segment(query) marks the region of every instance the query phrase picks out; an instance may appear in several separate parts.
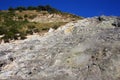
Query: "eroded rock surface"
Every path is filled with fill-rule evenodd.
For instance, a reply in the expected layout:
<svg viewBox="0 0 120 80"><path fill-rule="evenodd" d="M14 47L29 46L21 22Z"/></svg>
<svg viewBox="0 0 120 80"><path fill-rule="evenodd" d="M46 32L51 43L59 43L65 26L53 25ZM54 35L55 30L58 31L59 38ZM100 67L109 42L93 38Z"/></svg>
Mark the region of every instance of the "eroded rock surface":
<svg viewBox="0 0 120 80"><path fill-rule="evenodd" d="M120 80L120 33L119 18L117 17L109 17L104 16L100 17L88 18L74 22L69 23L59 28L60 29L50 31L43 36L34 35L34 36L23 41L19 41L15 43L11 43L1 44L0 47L0 79L29 79L50 80Z"/></svg>

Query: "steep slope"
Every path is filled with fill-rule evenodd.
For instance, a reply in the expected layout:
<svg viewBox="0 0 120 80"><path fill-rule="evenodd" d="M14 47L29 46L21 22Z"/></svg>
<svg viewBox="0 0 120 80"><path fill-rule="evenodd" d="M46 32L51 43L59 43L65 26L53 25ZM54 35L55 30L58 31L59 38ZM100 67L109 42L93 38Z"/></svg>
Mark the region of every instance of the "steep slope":
<svg viewBox="0 0 120 80"><path fill-rule="evenodd" d="M52 22L67 22L74 21L80 19L81 19L83 18L69 13L65 13L63 12L59 13L53 12L55 13L49 13L48 11L44 11L30 10L25 10L21 12L17 10L16 9L15 14L19 15L15 17L16 21L17 19L18 21L20 17L21 19L20 20L24 20L26 19L31 22L47 23Z"/></svg>
<svg viewBox="0 0 120 80"><path fill-rule="evenodd" d="M27 35L31 35L35 33L39 34L47 32L50 28L52 28L56 29L61 26L69 22L79 20L77 19L82 19L82 18L75 15L63 12L60 11L49 6L40 6L36 7L27 7L29 8L22 7L18 7L14 9L4 10L6 11L0 11L0 43L3 42L10 42L16 40L25 39Z"/></svg>
<svg viewBox="0 0 120 80"><path fill-rule="evenodd" d="M47 33L43 36L35 35L32 37L22 41L19 41L15 43L11 43L1 44L0 47L0 79L29 79L50 80L120 80L120 27L119 22L120 18L118 17L110 17L102 16L100 17L88 18L74 22L71 22L61 27L56 30L50 29L48 33Z"/></svg>

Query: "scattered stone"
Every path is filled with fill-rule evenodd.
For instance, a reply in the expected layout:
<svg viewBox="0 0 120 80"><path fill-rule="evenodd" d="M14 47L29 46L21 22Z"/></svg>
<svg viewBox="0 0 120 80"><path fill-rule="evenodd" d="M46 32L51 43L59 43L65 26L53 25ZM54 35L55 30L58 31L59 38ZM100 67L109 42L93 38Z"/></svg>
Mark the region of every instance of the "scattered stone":
<svg viewBox="0 0 120 80"><path fill-rule="evenodd" d="M45 36L34 35L24 40L20 40L16 42L12 42L8 43L0 44L0 79L8 79L12 80L17 79L46 80L119 80L120 78L120 27L115 27L120 25L118 24L113 25L113 24L117 19L118 21L118 17L110 16L102 16L100 17L87 18L85 19L72 22L71 22L61 27L56 30L50 29L48 33L47 32ZM53 16L48 16L51 17L55 17Z"/></svg>

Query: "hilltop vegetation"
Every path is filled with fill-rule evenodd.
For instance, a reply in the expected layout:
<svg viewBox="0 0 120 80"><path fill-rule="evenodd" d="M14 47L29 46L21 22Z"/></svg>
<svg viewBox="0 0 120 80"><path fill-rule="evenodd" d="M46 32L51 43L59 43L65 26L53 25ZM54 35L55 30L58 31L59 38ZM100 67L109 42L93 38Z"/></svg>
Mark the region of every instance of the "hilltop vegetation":
<svg viewBox="0 0 120 80"><path fill-rule="evenodd" d="M36 6L31 6L25 7L21 6L14 8L10 7L8 10L12 12L16 11L20 11L19 12L30 10L28 11L34 10L38 11L36 12L46 11L50 14L54 14L54 13L63 15L68 16L69 14L69 17L80 18L81 18L81 17L68 13L60 11L60 10L54 8L49 5L44 6L40 5L38 6L34 7Z"/></svg>
<svg viewBox="0 0 120 80"><path fill-rule="evenodd" d="M0 35L2 35L2 38L1 36L0 40L4 40L4 42L8 42L12 40L25 39L27 35L35 33L40 33L44 31L44 32L49 30L49 28L53 28L56 29L60 26L66 24L67 22L60 21L58 22L51 22L43 23L35 22L31 22L31 20L32 20L38 16L38 14L47 15L45 14L49 15L52 14L56 14L64 16L66 16L72 20L73 17L76 20L81 18L75 15L70 14L62 12L56 9L51 7L52 6L46 5L48 6L39 6L35 7L31 6L27 7L18 7L14 8L10 7L8 10L4 11L0 11Z"/></svg>
<svg viewBox="0 0 120 80"><path fill-rule="evenodd" d="M44 11L48 11L50 13L63 13L61 11L51 7L50 5L42 6L41 5L36 7L35 6L31 6L27 7L20 6L15 8L10 7L8 10L10 11L14 11L19 10L21 12L25 10L31 10Z"/></svg>

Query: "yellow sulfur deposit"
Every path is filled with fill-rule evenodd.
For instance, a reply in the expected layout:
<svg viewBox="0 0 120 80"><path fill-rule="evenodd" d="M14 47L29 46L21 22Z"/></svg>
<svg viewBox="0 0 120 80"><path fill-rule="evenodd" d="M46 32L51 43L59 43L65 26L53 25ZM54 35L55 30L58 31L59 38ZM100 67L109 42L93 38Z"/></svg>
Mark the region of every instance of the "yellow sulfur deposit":
<svg viewBox="0 0 120 80"><path fill-rule="evenodd" d="M71 33L74 29L74 26L70 26L72 27L67 27L69 28L65 29L64 33L67 34Z"/></svg>

